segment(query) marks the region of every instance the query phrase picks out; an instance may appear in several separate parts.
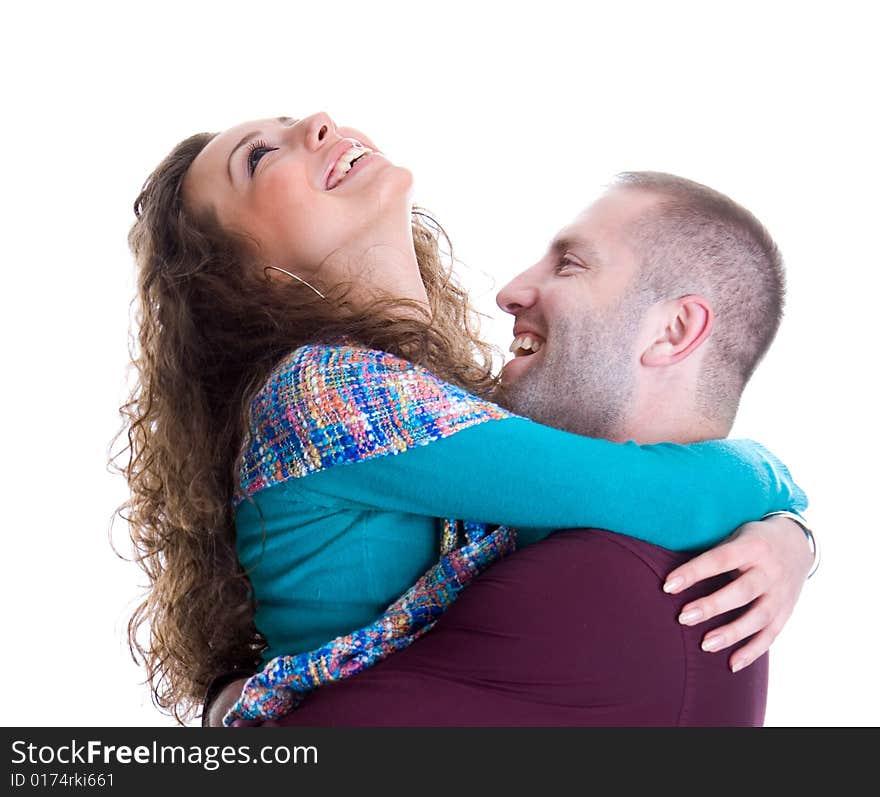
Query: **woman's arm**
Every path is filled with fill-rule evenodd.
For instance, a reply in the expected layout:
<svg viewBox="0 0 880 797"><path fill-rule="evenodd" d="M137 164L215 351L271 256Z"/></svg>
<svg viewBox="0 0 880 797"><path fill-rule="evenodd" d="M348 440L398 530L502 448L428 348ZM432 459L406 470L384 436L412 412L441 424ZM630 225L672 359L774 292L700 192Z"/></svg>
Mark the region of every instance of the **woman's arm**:
<svg viewBox="0 0 880 797"><path fill-rule="evenodd" d="M252 438L239 486L243 495L285 480L312 503L393 511L547 529L585 526L610 529L677 550L709 547L742 523L779 509L802 509L807 501L782 464L757 444L747 441L713 441L691 445L615 443L575 435L522 419L445 382L424 369L385 353L347 347L303 347L284 363L252 406Z"/></svg>
<svg viewBox="0 0 880 797"><path fill-rule="evenodd" d="M343 501L347 506L467 519L516 526L538 527L547 530L574 527L602 528L632 536L675 550L709 547L730 534L731 530L776 509L803 506L803 497L783 466L757 445L748 441L714 441L686 446L667 444L640 446L634 443L619 444L578 436L517 418L482 423L435 442L394 455L327 469L303 478L298 485L307 501Z"/></svg>

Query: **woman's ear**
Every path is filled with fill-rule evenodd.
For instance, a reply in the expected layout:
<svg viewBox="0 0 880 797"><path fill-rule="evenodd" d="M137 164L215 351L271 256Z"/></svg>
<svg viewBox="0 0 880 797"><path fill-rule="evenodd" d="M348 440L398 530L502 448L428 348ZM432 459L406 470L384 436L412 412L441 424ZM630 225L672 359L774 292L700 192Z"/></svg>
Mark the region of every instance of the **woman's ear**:
<svg viewBox="0 0 880 797"><path fill-rule="evenodd" d="M698 295L689 295L660 304L655 309L657 313L656 335L641 355L641 364L648 367L666 366L676 363L686 358L708 339L714 323L714 312L708 300Z"/></svg>

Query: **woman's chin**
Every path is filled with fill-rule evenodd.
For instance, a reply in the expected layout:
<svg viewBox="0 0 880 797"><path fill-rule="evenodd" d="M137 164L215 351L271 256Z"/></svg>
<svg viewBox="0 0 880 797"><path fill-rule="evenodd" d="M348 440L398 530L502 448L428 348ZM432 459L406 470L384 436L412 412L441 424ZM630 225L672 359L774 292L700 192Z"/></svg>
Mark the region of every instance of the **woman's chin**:
<svg viewBox="0 0 880 797"><path fill-rule="evenodd" d="M388 187L388 190L406 199L411 199L413 194L414 186L414 178L412 173L409 169L391 164L389 164L389 168L383 172L382 177Z"/></svg>
<svg viewBox="0 0 880 797"><path fill-rule="evenodd" d="M390 213L394 216L401 212L408 217L412 206L414 191L414 181L412 173L406 168L395 166L389 163L388 167L376 173L370 191L372 196L373 208L383 215Z"/></svg>

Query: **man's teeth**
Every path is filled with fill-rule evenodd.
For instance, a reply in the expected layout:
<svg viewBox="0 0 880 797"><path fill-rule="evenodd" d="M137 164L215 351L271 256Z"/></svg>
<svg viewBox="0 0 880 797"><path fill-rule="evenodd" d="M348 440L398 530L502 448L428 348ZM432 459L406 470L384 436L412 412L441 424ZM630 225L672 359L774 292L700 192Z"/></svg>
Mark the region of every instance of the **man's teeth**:
<svg viewBox="0 0 880 797"><path fill-rule="evenodd" d="M543 342L526 334L522 335L516 337L510 346L509 350L516 356L522 356L529 353L535 353L539 351L543 345Z"/></svg>
<svg viewBox="0 0 880 797"><path fill-rule="evenodd" d="M338 160L328 178L327 185L327 189L330 190L340 183L344 177L352 167L354 162L362 156L373 151L360 145L353 145Z"/></svg>

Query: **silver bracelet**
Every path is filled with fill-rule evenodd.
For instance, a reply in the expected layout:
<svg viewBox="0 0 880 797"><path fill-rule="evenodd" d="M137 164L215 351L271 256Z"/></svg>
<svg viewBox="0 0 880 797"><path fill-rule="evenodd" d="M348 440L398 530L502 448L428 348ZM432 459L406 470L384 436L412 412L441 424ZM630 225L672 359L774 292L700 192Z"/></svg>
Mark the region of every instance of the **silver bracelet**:
<svg viewBox="0 0 880 797"><path fill-rule="evenodd" d="M779 516L785 517L793 521L801 528L805 535L813 555L813 563L807 577L808 579L812 577L818 569L820 563L821 557L820 549L817 541L812 531L803 517L796 513L788 511L777 511L769 513L762 518L762 520L772 517Z"/></svg>

